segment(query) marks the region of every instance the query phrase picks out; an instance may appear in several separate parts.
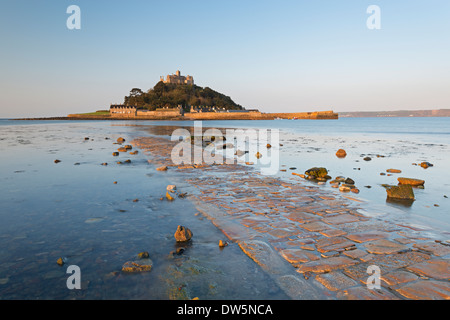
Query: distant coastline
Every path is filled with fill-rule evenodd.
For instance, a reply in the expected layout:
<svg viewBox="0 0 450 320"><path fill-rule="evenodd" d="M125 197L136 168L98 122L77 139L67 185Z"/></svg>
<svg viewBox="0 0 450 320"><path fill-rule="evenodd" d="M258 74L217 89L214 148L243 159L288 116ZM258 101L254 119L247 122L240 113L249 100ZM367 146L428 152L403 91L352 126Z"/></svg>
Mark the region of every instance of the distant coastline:
<svg viewBox="0 0 450 320"><path fill-rule="evenodd" d="M340 112L339 115L341 117L450 117L450 109L438 109L434 110L408 110L386 111L367 111L345 112Z"/></svg>

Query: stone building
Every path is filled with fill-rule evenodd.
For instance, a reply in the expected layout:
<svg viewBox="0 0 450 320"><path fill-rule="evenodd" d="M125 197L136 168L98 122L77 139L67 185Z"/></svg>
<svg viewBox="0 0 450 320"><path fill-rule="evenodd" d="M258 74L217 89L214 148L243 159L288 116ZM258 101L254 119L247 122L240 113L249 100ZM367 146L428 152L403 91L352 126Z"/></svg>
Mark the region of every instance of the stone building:
<svg viewBox="0 0 450 320"><path fill-rule="evenodd" d="M137 111L137 107L136 106L116 105L111 105L110 108L110 113L111 115L124 116L135 116Z"/></svg>
<svg viewBox="0 0 450 320"><path fill-rule="evenodd" d="M177 72L175 74L169 75L166 76L166 81L162 75L159 79L165 83L172 84L181 84L194 85L194 81L193 77L189 75L183 77L178 69Z"/></svg>

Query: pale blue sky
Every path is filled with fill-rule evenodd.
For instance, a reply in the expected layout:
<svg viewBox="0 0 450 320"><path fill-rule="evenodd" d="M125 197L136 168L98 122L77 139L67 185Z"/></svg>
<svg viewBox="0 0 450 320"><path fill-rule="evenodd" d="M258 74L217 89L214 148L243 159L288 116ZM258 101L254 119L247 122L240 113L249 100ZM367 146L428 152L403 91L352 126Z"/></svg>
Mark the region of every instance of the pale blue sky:
<svg viewBox="0 0 450 320"><path fill-rule="evenodd" d="M234 101L248 108L258 108L264 112L280 111L284 112L326 110L332 109L336 111L420 109L450 108L450 0L331 0L285 1L243 0L213 1L209 0L171 1L43 0L39 1L0 0L0 117L49 116L63 116L69 113L94 111L108 108L110 103L121 103L132 87L148 90L156 84L160 76L173 73L178 69L184 74L191 74L198 85L207 86L232 97ZM67 30L67 7L73 3L81 7L81 30ZM381 8L381 30L368 30L366 8L373 3Z"/></svg>

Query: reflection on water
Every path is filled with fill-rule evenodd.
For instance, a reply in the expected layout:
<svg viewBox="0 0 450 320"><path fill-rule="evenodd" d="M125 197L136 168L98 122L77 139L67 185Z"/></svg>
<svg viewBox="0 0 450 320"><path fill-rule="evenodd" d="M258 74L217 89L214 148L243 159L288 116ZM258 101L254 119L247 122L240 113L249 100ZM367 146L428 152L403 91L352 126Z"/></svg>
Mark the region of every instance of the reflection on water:
<svg viewBox="0 0 450 320"><path fill-rule="evenodd" d="M120 135L129 138L146 135L169 135L181 125L192 131L194 121L80 122L21 122L7 123L0 121L1 210L0 219L0 298L8 299L177 299L198 297L202 299L284 299L288 297L233 243L221 251L217 243L225 236L198 213L187 199L177 199L173 202L161 201L169 181L149 166L145 154L112 156L118 146L113 144ZM301 173L313 166L325 166L333 177L340 175L354 179L361 193L351 196L363 201L362 208L370 215L398 221L435 230L448 238L450 221L449 211L450 177L448 162L450 151L448 140L450 119L344 119L336 121L202 121L203 128L280 128L280 155L280 178L292 181L300 178L291 172ZM407 206L386 201L386 192L381 184L396 184L399 176L426 180L424 189L414 189L416 200ZM149 251L154 266L151 272L139 274L123 274L121 266L142 251ZM193 242L178 256L173 234L179 224L190 227L194 234ZM70 264L79 265L82 273L82 291L71 291L66 288L66 267ZM411 164L430 161L435 166L425 169ZM337 158L335 154L340 147L347 151L347 158ZM400 169L403 173L388 175L386 170L391 168ZM59 257L66 258L67 264L61 267L56 262ZM320 187L341 194L327 184ZM116 164L127 159L132 161L128 164ZM54 159L62 160L55 165Z"/></svg>
<svg viewBox="0 0 450 320"><path fill-rule="evenodd" d="M0 197L2 208L0 215L0 298L5 299L189 299L196 297L203 299L286 299L285 294L233 243L222 251L217 244L225 236L206 219L199 215L187 198L169 202L160 200L170 182L150 167L144 154L112 156L118 145L113 144L119 136L125 136L129 142L135 132L126 126L111 126L108 122L90 123L71 123L0 127L2 152L0 156L3 188ZM137 259L137 253L148 251L154 266L150 273L128 274L121 272L123 263ZM194 233L192 243L184 245L184 252L176 255L177 245L173 235L178 225L188 226ZM66 286L68 265L78 265L81 270L81 290L68 290ZM62 267L56 263L60 256L66 263ZM120 165L116 162L130 159L132 163ZM61 160L57 165L55 159Z"/></svg>

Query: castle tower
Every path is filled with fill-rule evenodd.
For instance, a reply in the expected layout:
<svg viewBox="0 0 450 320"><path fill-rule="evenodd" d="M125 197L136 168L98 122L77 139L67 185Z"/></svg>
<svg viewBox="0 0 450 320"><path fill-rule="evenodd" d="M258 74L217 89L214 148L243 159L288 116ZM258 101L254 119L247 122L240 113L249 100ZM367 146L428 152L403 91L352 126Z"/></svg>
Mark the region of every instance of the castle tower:
<svg viewBox="0 0 450 320"><path fill-rule="evenodd" d="M181 74L179 70L176 71L176 76L179 77L180 77Z"/></svg>

